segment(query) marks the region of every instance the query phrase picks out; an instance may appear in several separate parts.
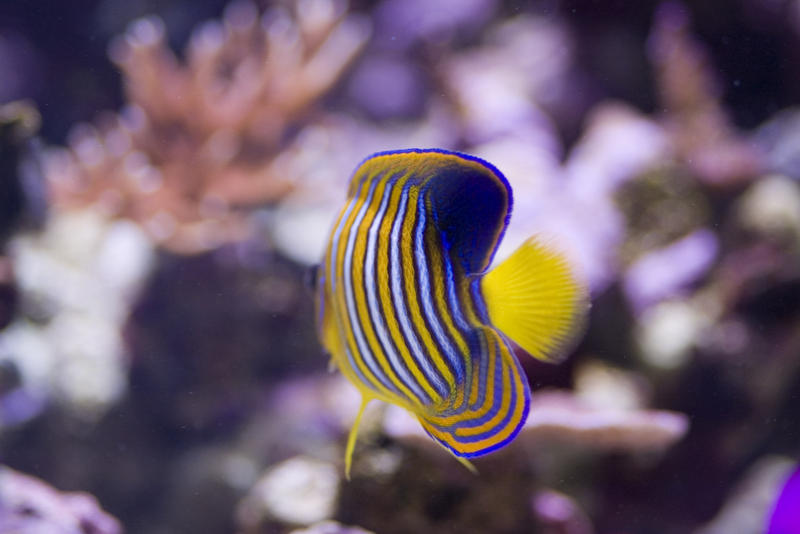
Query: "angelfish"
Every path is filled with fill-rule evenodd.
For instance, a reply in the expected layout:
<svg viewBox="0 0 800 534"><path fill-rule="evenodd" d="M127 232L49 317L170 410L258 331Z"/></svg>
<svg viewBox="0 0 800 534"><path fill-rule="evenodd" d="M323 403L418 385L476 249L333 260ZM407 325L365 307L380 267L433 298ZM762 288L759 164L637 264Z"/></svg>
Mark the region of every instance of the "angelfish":
<svg viewBox="0 0 800 534"><path fill-rule="evenodd" d="M348 438L344 466L348 477L359 424L366 404L376 399L403 407L415 416L427 433L469 467L467 459L495 451L514 439L528 416L531 395L528 381L512 351L512 342L537 359L556 361L578 329L587 307L585 293L564 256L541 240L532 237L496 268L488 269L510 219L513 193L506 178L491 164L471 155L437 149L415 149L376 153L360 163L351 179L346 202L332 228L323 260L314 277L317 328L324 348L330 353L333 363L362 394L361 408Z"/></svg>

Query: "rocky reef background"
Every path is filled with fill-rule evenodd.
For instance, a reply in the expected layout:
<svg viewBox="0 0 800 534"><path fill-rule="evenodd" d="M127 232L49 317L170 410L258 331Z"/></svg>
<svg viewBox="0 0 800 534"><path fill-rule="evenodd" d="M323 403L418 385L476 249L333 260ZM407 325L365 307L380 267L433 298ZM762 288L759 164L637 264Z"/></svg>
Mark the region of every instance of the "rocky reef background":
<svg viewBox="0 0 800 534"><path fill-rule="evenodd" d="M586 0L257 0L88 0L77 2L0 2L0 532L113 533L378 533L761 533L800 453L800 1L597 2ZM434 146L465 151L489 159L508 177L515 191L515 210L500 257L534 232L548 237L569 255L591 291L592 306L585 333L564 365L544 365L519 354L534 390L531 415L519 438L503 450L474 462L480 474L474 476L433 443L403 411L375 405L366 415L350 482L343 480L343 444L359 403L355 392L329 365L315 337L312 297L303 279L318 257L350 174L361 159L376 150Z"/></svg>

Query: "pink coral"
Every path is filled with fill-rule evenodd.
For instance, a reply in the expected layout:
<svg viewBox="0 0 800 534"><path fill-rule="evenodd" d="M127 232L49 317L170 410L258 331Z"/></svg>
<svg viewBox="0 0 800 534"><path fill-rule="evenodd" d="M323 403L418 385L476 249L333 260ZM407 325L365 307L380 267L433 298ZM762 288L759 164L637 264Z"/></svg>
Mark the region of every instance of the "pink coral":
<svg viewBox="0 0 800 534"><path fill-rule="evenodd" d="M361 49L369 31L366 23L345 13L345 3L332 0L298 0L291 11L275 8L260 17L254 5L243 1L230 4L221 23L209 22L194 32L187 47L184 64L167 48L164 24L157 17L139 20L111 46L111 58L121 68L130 105L120 115L108 114L93 126L83 125L72 131L69 150L52 152L47 160L46 174L54 203L60 207L98 205L111 215L130 218L142 224L159 244L178 253L194 253L213 248L224 242L242 238L248 231L246 216L251 208L276 201L292 189L295 177L284 173L279 154L293 139L291 130L314 119L314 103L329 89Z"/></svg>

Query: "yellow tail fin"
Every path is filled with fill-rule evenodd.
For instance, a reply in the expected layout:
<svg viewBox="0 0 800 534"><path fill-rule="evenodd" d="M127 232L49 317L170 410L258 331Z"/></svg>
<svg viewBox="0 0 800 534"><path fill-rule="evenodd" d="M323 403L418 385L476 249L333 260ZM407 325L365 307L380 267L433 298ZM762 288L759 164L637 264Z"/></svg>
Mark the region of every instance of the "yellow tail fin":
<svg viewBox="0 0 800 534"><path fill-rule="evenodd" d="M485 275L481 283L481 287L491 323L527 352L538 359L553 362L564 357L570 341L574 340L582 328L587 307L586 291L576 279L565 257L535 238L531 238L502 263Z"/></svg>

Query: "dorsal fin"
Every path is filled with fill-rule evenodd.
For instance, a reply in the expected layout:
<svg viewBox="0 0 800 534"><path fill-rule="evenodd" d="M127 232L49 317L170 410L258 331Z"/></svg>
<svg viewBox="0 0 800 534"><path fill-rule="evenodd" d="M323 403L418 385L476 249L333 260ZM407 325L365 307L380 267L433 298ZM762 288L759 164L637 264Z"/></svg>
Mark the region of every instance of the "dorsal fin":
<svg viewBox="0 0 800 534"><path fill-rule="evenodd" d="M460 266L465 274L474 274L484 272L490 263L510 217L512 199L510 186L503 175L492 165L478 158L464 154L436 149L412 149L379 153L371 156L362 162L352 178L348 194L352 198L359 190L367 191L370 187L358 187L365 181L390 180L409 175L406 186L418 186L424 189L427 208L442 236L442 241L451 259Z"/></svg>

